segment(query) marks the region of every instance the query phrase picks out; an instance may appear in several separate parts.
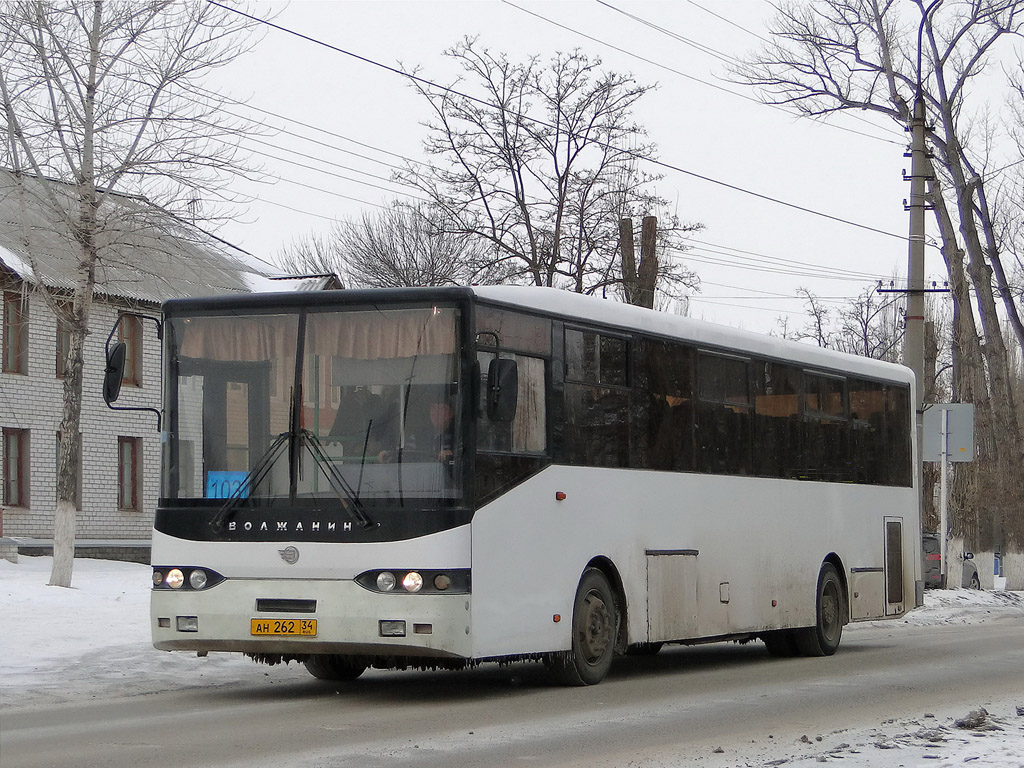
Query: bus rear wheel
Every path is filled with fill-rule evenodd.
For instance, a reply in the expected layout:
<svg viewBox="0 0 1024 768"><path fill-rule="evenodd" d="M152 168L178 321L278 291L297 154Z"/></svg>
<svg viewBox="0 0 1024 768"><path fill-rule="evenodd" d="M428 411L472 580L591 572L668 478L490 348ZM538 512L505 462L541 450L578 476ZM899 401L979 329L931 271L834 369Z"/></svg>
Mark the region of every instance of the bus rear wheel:
<svg viewBox="0 0 1024 768"><path fill-rule="evenodd" d="M816 625L795 631L796 646L802 656L832 656L839 647L846 613L846 603L842 583L836 568L830 563L824 563L819 575L816 593Z"/></svg>
<svg viewBox="0 0 1024 768"><path fill-rule="evenodd" d="M356 657L331 654L309 656L304 662L307 671L315 677L322 680L341 681L355 680L367 669L368 665Z"/></svg>
<svg viewBox="0 0 1024 768"><path fill-rule="evenodd" d="M554 655L548 663L555 680L565 685L580 686L597 684L606 676L612 663L619 624L619 614L614 593L606 577L599 569L589 568L584 571L577 592L573 608L571 650Z"/></svg>

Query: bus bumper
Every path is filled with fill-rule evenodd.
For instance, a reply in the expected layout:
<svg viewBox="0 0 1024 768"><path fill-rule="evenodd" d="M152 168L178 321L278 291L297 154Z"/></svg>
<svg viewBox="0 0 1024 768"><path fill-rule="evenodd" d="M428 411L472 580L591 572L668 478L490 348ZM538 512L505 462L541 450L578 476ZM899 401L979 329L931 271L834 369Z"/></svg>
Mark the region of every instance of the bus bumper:
<svg viewBox="0 0 1024 768"><path fill-rule="evenodd" d="M271 655L335 654L404 657L470 658L471 652L471 594L374 593L348 580L302 581L251 579L230 579L203 591L154 589L151 598L151 627L154 647L161 650L226 651ZM312 627L310 620L316 620L315 635L263 635L259 632Z"/></svg>

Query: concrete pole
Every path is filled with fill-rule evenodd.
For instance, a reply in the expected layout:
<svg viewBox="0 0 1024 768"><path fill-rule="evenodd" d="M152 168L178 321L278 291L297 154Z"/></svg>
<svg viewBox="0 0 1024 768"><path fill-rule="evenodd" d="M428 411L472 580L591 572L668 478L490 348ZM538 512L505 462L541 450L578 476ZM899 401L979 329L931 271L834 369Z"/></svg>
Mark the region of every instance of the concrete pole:
<svg viewBox="0 0 1024 768"><path fill-rule="evenodd" d="M914 105L913 118L911 122L911 190L908 208L910 215L909 235L907 304L904 354L904 364L912 369L916 378L916 389L915 393L918 460L914 469L921 507L919 514L923 515L923 464L921 459L924 431L923 425L925 324L924 309L925 283L925 243L926 177L928 170L926 143L926 114L925 103L919 89ZM940 533L944 549L946 532L942 530Z"/></svg>

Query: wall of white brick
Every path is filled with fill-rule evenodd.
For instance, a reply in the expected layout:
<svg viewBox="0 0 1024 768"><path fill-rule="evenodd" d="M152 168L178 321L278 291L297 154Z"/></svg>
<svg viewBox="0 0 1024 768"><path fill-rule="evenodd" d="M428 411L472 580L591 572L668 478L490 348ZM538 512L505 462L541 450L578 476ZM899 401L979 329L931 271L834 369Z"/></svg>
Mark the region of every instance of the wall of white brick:
<svg viewBox="0 0 1024 768"><path fill-rule="evenodd" d="M150 536L159 487L160 441L154 413L108 410L101 396L107 336L116 322L119 306L98 301L92 308L89 334L86 339L83 402L81 428L83 453L81 510L78 518L77 539L145 539ZM42 296L29 294L29 358L27 375L0 373L0 426L30 430L30 487L28 507L4 507L4 529L5 536L52 538L56 498L57 435L63 410L63 381L56 377L56 320ZM142 387L123 386L118 404L159 408L161 383L160 350L154 323L144 322ZM142 485L139 511L118 510L118 436L142 438ZM155 308L146 312L157 315Z"/></svg>

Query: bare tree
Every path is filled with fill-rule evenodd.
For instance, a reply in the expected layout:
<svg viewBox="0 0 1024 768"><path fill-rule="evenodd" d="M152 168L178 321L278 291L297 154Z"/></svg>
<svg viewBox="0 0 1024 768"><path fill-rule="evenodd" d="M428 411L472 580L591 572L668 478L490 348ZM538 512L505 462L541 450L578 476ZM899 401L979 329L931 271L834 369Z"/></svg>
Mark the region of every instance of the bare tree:
<svg viewBox="0 0 1024 768"><path fill-rule="evenodd" d="M434 110L424 147L435 160L429 164L411 164L398 176L423 192L451 231L481 238L491 248L491 263L510 280L587 292L621 285L621 264L617 257L620 219L658 213L667 204L649 189L659 178L636 170L636 157L652 156L654 149L630 114L635 104L649 89L628 76L601 70L601 62L578 51L556 55L545 65L535 57L518 64L477 45L474 39L466 39L445 53L462 67L465 75L448 89L413 79L413 85ZM666 270L661 285L692 281L692 272ZM669 234L675 225L662 213L663 230ZM463 93L472 86L479 87L479 97Z"/></svg>
<svg viewBox="0 0 1024 768"><path fill-rule="evenodd" d="M928 141L935 160L929 192L942 238L942 249L959 315L954 325L955 341L967 355L954 355L954 365L973 362L977 350L982 389L971 394L991 401L992 459L999 465L1000 489L992 492L1004 514L1011 513L1016 521L1008 532L1018 548L1024 548L1024 513L1013 489L1024 463L1024 441L1020 432L1007 348L999 319L996 291L1017 335L1018 345L1024 344L1024 328L1017 319L1017 306L1001 263L1001 245L986 192L983 161L989 148L990 134L974 129L983 107L972 108L972 84L994 62L1000 42L1022 31L1024 6L1019 0L946 0L941 4L924 0L897 3L892 0L821 0L813 2L780 2L770 30L774 40L735 71L739 79L758 88L766 101L788 105L804 115L819 117L843 110L862 110L887 116L905 128L911 127L913 103L919 94L927 109ZM983 345L968 337L976 309ZM966 378L954 372L954 380L966 385Z"/></svg>
<svg viewBox="0 0 1024 768"><path fill-rule="evenodd" d="M834 309L827 306L807 288L801 287L796 291L804 300L808 321L802 328L792 331L780 322L780 334L785 338L812 341L820 346L847 353L893 362L898 360L903 336L903 299L878 293L875 287L864 289L859 296Z"/></svg>
<svg viewBox="0 0 1024 768"><path fill-rule="evenodd" d="M3 158L17 174L62 181L72 203L50 184L22 185L20 194L39 194L55 220L72 233L79 260L70 302L39 284L37 288L65 321L70 333L70 349L64 367L63 413L60 429L52 585L71 586L76 522L75 484L81 459L78 440L83 384L83 351L97 279L97 269L106 257L117 258L118 234L128 226L143 226L145 222L126 222L115 204L118 194L142 195L172 211L178 210L193 220L204 215L203 207L244 164L236 148L241 125L225 118L215 97L196 100L188 95L201 76L245 52L253 22L207 3L161 1L144 3L67 0L60 2L7 2L0 9L0 99L4 120Z"/></svg>
<svg viewBox="0 0 1024 768"><path fill-rule="evenodd" d="M364 212L361 216L336 223L327 235L312 234L295 241L279 254L277 261L285 271L296 273L311 271L338 274L349 287L391 287L460 285L501 282L504 275L496 272L487 245L474 236L461 233L432 217L438 213L428 206L395 203L379 212Z"/></svg>

